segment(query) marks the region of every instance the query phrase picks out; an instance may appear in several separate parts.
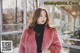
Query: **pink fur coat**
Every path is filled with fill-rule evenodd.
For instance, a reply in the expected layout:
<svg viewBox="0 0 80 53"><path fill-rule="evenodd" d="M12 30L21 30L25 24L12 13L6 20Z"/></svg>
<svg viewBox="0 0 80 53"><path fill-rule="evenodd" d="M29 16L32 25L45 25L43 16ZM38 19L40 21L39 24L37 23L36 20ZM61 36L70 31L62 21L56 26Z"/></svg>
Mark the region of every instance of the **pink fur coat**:
<svg viewBox="0 0 80 53"><path fill-rule="evenodd" d="M52 30L46 27L44 31L44 34L43 41L41 49L44 50L45 49L50 50L51 53L60 53L61 49L60 41L59 41L56 30L54 29L52 29ZM22 36L20 42L19 53L37 53L37 47L35 37L35 31L32 31L29 35L28 29L26 27L23 31Z"/></svg>

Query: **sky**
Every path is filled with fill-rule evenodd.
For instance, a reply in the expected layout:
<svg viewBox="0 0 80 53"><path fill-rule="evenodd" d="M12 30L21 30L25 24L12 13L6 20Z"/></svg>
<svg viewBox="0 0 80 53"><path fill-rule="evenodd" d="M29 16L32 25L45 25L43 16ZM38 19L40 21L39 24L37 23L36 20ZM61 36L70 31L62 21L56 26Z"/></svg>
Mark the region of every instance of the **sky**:
<svg viewBox="0 0 80 53"><path fill-rule="evenodd" d="M11 9L9 8L15 9L16 5L16 0L2 0L2 3L3 7L2 5L3 9ZM17 0L17 6L19 9L23 9L22 6L22 0ZM29 1L31 0L27 0L27 8L28 6L27 10L29 10L30 6Z"/></svg>
<svg viewBox="0 0 80 53"><path fill-rule="evenodd" d="M16 0L2 0L3 5L3 9L8 8L15 8L16 6ZM17 5L20 9L21 7L21 0L17 0L17 4L19 5Z"/></svg>

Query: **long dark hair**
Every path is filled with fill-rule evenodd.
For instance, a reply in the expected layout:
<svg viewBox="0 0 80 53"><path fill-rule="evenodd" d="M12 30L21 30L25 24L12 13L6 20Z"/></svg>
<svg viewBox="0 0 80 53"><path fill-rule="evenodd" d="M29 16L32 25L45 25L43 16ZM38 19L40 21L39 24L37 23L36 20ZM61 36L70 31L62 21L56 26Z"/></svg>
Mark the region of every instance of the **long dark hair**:
<svg viewBox="0 0 80 53"><path fill-rule="evenodd" d="M46 10L41 8L37 8L34 13L31 21L29 24L28 28L31 30L32 29L34 29L36 23L40 15L42 10L43 10L47 13L46 14L47 19L45 23L45 27L48 27L49 29L49 19L48 14Z"/></svg>

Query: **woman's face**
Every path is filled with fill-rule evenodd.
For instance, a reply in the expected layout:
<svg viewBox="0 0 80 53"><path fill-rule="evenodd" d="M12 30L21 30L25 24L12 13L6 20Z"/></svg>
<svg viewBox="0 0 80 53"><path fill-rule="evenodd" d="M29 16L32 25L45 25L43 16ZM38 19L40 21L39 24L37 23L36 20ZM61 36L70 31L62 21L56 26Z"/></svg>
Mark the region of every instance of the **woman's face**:
<svg viewBox="0 0 80 53"><path fill-rule="evenodd" d="M38 24L44 24L46 21L47 20L46 13L44 10L42 10L40 15L37 21Z"/></svg>

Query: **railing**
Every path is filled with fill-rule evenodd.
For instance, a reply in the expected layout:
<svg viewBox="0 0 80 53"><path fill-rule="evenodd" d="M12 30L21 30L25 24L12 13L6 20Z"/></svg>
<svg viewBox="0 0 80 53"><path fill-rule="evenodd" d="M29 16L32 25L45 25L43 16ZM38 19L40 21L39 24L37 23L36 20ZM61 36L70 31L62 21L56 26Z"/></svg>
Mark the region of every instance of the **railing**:
<svg viewBox="0 0 80 53"><path fill-rule="evenodd" d="M62 43L62 46L65 47L77 49L80 49L80 46L68 44L69 43ZM68 38L63 38L61 39L70 41L71 40L76 41L80 41L80 39Z"/></svg>
<svg viewBox="0 0 80 53"><path fill-rule="evenodd" d="M13 31L9 32L4 32L0 33L0 35L4 35L13 34L22 33L22 31Z"/></svg>
<svg viewBox="0 0 80 53"><path fill-rule="evenodd" d="M18 31L14 31L6 32L1 32L0 35L6 35L11 34L22 33L22 30ZM0 26L23 26L25 24L3 24L1 25Z"/></svg>
<svg viewBox="0 0 80 53"><path fill-rule="evenodd" d="M8 25L25 25L23 24L2 24L2 26L6 25L10 26Z"/></svg>

